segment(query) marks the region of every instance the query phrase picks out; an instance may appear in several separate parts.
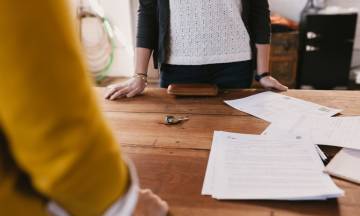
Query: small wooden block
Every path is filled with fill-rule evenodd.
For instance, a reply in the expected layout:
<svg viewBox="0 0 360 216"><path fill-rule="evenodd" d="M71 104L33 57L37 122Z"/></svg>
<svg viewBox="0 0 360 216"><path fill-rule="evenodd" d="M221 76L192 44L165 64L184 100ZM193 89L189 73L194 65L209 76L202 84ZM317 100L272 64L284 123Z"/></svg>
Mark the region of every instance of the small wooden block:
<svg viewBox="0 0 360 216"><path fill-rule="evenodd" d="M216 85L208 84L172 84L168 86L168 88L167 93L171 95L184 96L217 96L218 94L218 88Z"/></svg>

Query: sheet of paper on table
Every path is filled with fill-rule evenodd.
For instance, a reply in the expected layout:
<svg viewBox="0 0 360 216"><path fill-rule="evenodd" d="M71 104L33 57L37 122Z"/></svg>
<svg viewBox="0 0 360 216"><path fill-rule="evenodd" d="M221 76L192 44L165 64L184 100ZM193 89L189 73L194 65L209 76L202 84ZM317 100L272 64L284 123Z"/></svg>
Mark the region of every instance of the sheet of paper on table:
<svg viewBox="0 0 360 216"><path fill-rule="evenodd" d="M272 132L276 129L272 130L272 127L268 126L268 128L264 130L262 134L261 135L267 136L278 137L283 138L294 139L294 135L282 133L274 133ZM324 153L318 145L315 145L315 147L320 157L323 161L327 161L328 159L327 155ZM297 137L295 137L296 139L300 139Z"/></svg>
<svg viewBox="0 0 360 216"><path fill-rule="evenodd" d="M317 154L314 145L305 143L301 140L291 139L275 139L270 137L258 135L247 135L223 132L215 132L202 192L203 195L212 195L213 198L229 200L236 199L243 199L250 200L255 199L268 200L321 200L329 198L334 198L342 195L343 191L334 184L329 176L323 172L324 166Z"/></svg>
<svg viewBox="0 0 360 216"><path fill-rule="evenodd" d="M359 170L360 158L360 150L344 149L343 149L336 155L326 167L325 171L331 175L351 181L360 184L360 174Z"/></svg>
<svg viewBox="0 0 360 216"><path fill-rule="evenodd" d="M350 117L334 117L330 118L309 116L300 116L297 118L283 121L279 121L270 125L263 133L263 135L270 135L275 137L279 137L283 136L300 139L305 139L314 144L334 146L343 147L352 149L356 149L360 150L360 116Z"/></svg>
<svg viewBox="0 0 360 216"><path fill-rule="evenodd" d="M269 91L250 96L245 98L234 100L225 101L225 103L239 110L250 114L256 117L260 118L269 122L275 122L279 120L283 120L296 118L297 115L306 115L317 116L330 117L342 111L340 110L327 107L292 97L277 93Z"/></svg>

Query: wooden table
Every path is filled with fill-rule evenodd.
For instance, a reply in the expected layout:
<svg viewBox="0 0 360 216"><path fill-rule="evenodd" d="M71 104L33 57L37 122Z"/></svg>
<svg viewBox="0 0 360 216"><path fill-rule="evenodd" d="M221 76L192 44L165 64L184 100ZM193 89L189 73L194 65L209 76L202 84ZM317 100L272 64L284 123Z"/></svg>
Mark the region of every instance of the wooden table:
<svg viewBox="0 0 360 216"><path fill-rule="evenodd" d="M207 196L200 196L214 129L233 132L259 134L267 127L268 123L227 106L223 103L223 99L236 99L258 93L254 90L231 90L224 92L218 97L205 97L177 98L167 95L164 89L148 88L144 95L131 99L124 99L116 101L105 101L102 97L104 89L98 87L99 100L103 111L115 135L121 144L123 152L127 153L134 161L137 167L142 187L151 189L158 194L170 204L172 215L228 216L280 216L315 215L330 216L334 215L351 216L360 216L360 186L343 180L335 179L336 184L346 192L345 197L326 201L306 201L298 202L276 201L218 201ZM360 115L360 92L340 91L305 91L291 90L284 94L314 102L330 107L343 109L342 115ZM167 114L190 117L190 120L180 125L168 126L161 124ZM326 148L324 150L334 154L339 150L335 148Z"/></svg>

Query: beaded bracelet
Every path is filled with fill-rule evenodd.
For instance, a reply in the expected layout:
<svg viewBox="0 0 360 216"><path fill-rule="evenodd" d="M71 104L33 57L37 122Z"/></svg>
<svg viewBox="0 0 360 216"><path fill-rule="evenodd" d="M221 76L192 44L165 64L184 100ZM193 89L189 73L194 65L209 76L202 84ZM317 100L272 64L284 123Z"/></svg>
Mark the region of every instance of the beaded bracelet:
<svg viewBox="0 0 360 216"><path fill-rule="evenodd" d="M135 78L139 78L143 80L143 82L144 80L146 84L147 82L147 74L137 73L132 76Z"/></svg>

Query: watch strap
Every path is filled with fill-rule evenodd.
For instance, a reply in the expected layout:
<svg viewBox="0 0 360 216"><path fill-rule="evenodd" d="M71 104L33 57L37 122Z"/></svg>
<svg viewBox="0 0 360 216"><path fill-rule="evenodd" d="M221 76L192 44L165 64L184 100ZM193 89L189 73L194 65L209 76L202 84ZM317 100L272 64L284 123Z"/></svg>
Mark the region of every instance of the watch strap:
<svg viewBox="0 0 360 216"><path fill-rule="evenodd" d="M261 79L268 76L271 76L271 73L269 72L265 72L261 74L259 75L260 74L256 74L255 79L257 82L260 82Z"/></svg>

